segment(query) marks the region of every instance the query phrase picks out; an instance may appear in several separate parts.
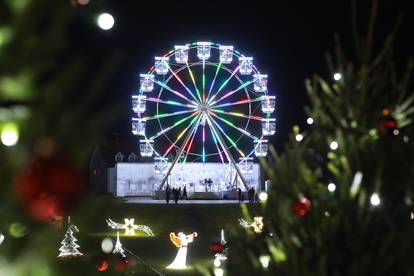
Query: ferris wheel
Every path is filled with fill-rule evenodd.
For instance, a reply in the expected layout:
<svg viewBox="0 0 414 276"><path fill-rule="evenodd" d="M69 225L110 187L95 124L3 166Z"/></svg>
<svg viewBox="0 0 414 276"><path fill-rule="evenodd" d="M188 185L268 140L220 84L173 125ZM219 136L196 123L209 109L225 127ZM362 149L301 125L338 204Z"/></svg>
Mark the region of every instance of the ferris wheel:
<svg viewBox="0 0 414 276"><path fill-rule="evenodd" d="M245 169L248 162L252 162L253 157L266 157L268 149L268 136L274 135L276 128L276 120L272 115L275 109L275 96L269 94L267 87L268 75L261 73L253 63L253 57L243 55L232 46L208 42L196 42L178 46L162 55L154 57L154 65L145 73L140 75L140 89L132 97L132 106L136 117L132 118L132 134L139 136L141 157L154 157L157 172L165 174L163 180L159 187L161 190L176 163L221 161L225 165L232 165L241 181L247 189L243 174L249 171Z"/></svg>

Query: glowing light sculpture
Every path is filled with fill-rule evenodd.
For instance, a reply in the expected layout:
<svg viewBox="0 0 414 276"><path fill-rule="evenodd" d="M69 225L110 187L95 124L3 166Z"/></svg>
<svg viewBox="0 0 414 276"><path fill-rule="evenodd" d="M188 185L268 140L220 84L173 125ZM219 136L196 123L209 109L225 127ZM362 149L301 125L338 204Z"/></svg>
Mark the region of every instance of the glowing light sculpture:
<svg viewBox="0 0 414 276"><path fill-rule="evenodd" d="M114 254L119 254L123 257L126 257L125 252L122 245L120 241L119 235L119 231L117 231L117 238L114 249L112 252Z"/></svg>
<svg viewBox="0 0 414 276"><path fill-rule="evenodd" d="M274 135L274 134L276 130L276 119L274 118L266 118L262 119L262 131L263 135L267 136Z"/></svg>
<svg viewBox="0 0 414 276"><path fill-rule="evenodd" d="M253 57L248 57L242 56L240 57L239 58L239 64L240 68L239 70L242 75L249 75L252 73L253 69Z"/></svg>
<svg viewBox="0 0 414 276"><path fill-rule="evenodd" d="M135 235L135 231L141 231L145 233L149 236L154 236L153 231L148 226L144 225L137 225L134 223L136 219L132 218L130 219L126 218L124 220L124 224L119 223L112 221L114 220L109 219L105 220L110 228L116 230L125 230L125 235L129 235L131 236Z"/></svg>
<svg viewBox="0 0 414 276"><path fill-rule="evenodd" d="M61 243L61 247L59 249L60 253L59 253L58 257L69 258L78 257L83 255L78 249L80 246L76 243L77 241L73 234L75 232L79 232L78 228L73 224L71 224L70 219L70 217L68 217L68 227L64 238Z"/></svg>
<svg viewBox="0 0 414 276"><path fill-rule="evenodd" d="M169 57L155 57L155 69L156 73L160 75L164 75L167 74L169 66Z"/></svg>
<svg viewBox="0 0 414 276"><path fill-rule="evenodd" d="M195 232L191 234L187 235L186 236L183 232L179 232L176 236L174 232L170 233L170 239L173 244L178 248L178 251L176 256L174 260L171 264L167 266L167 269L187 269L186 262L188 248L188 244L192 242L193 242L194 238L197 237L197 233Z"/></svg>
<svg viewBox="0 0 414 276"><path fill-rule="evenodd" d="M133 133L140 136L140 151L142 157L154 157L155 171L163 174L162 182L154 187L159 190L163 189L175 166L189 162L206 162L220 160L225 167L231 166L233 174L230 187L240 185L249 190L244 174L250 172L250 159L255 156L266 156L268 147L264 137L275 134L275 121L269 116L275 109L275 96L269 94L267 84L268 76L260 72L253 63L253 58L244 56L232 46L204 41L177 45L171 50L163 51L164 55L155 57L155 64L146 73L140 75L140 87L132 98L133 110L139 116L132 120ZM157 93L146 93L157 90ZM223 190L221 185L217 189Z"/></svg>
<svg viewBox="0 0 414 276"><path fill-rule="evenodd" d="M152 74L140 74L140 90L143 92L152 92L154 88L154 77L156 77Z"/></svg>
<svg viewBox="0 0 414 276"><path fill-rule="evenodd" d="M220 62L223 64L230 64L233 60L233 46L220 45L219 47L220 55Z"/></svg>
<svg viewBox="0 0 414 276"><path fill-rule="evenodd" d="M143 139L145 140L140 140L140 152L141 156L145 157L149 157L153 156L153 151L154 153L153 146L153 141L151 140Z"/></svg>
<svg viewBox="0 0 414 276"><path fill-rule="evenodd" d="M267 140L256 140L255 143L255 150L254 148L255 156L258 157L265 157L267 156L268 148Z"/></svg>
<svg viewBox="0 0 414 276"><path fill-rule="evenodd" d="M253 222L250 222L250 223L243 219L239 219L239 223L242 227L247 228L253 228L254 232L257 233L261 233L263 229L264 224L263 223L263 217L254 217L253 220Z"/></svg>
<svg viewBox="0 0 414 276"><path fill-rule="evenodd" d="M175 48L175 61L180 64L184 64L188 62L188 57L189 45L176 45Z"/></svg>
<svg viewBox="0 0 414 276"><path fill-rule="evenodd" d="M254 79L254 90L257 92L266 92L267 90L267 81L268 75L266 74L255 74L253 75Z"/></svg>
<svg viewBox="0 0 414 276"><path fill-rule="evenodd" d="M204 60L209 59L211 50L211 42L197 42L197 55L199 59Z"/></svg>

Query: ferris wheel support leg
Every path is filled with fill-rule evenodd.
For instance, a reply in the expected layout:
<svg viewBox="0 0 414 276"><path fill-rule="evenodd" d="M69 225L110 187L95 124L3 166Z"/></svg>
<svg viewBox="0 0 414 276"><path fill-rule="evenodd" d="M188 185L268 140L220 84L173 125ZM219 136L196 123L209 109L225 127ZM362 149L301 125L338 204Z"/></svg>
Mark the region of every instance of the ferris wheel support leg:
<svg viewBox="0 0 414 276"><path fill-rule="evenodd" d="M189 131L179 152L173 161L173 162L167 172L163 179L159 188L157 189L160 191L161 191L171 173L172 170L175 166L183 152L189 140L190 139L195 128L198 127L199 120L197 120L197 122L193 127L191 131Z"/></svg>
<svg viewBox="0 0 414 276"><path fill-rule="evenodd" d="M249 187L248 187L244 177L241 173L233 157L229 151L227 147L224 146L225 144L223 139L221 135L216 127L213 123L208 124L213 128L217 135L217 137L219 141L223 146L223 148L234 167L238 176L240 177L240 179L244 186L247 192L249 189ZM236 178L237 180L237 175ZM208 116L210 116L209 114Z"/></svg>

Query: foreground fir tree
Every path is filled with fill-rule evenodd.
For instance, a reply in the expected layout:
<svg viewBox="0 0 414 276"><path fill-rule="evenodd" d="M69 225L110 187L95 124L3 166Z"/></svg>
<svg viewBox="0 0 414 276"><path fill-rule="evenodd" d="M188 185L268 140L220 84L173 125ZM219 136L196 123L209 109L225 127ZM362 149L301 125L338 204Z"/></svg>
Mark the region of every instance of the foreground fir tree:
<svg viewBox="0 0 414 276"><path fill-rule="evenodd" d="M228 275L313 275L317 276L348 275L413 275L412 262L412 250L414 242L414 209L413 205L414 151L412 122L414 110L413 79L411 74L413 62L409 59L407 68L399 71L392 60L394 49L394 34L389 35L380 50L374 54L373 36L376 13L375 0L367 35L356 43L356 59L348 60L338 42L334 57L328 56L328 65L336 80L327 80L317 75L305 82L311 103L307 109L311 125L306 132L300 133L296 127L297 140L292 137L283 154L279 155L272 149L272 164L262 162L273 182L267 202L263 206L265 231L260 235L248 230L240 236L240 228L233 232L234 238L230 246Z"/></svg>

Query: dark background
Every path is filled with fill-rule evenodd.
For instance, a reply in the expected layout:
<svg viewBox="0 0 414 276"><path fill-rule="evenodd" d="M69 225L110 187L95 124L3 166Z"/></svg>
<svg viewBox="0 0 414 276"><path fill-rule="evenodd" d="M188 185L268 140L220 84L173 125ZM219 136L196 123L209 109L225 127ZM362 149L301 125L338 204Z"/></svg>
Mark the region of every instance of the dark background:
<svg viewBox="0 0 414 276"><path fill-rule="evenodd" d="M131 109L130 96L138 88L138 74L146 71L153 63L153 56L162 54L176 44L182 44L200 40L207 40L233 45L244 54L253 56L256 64L263 72L269 74L269 90L277 96L276 116L278 125L273 141L277 148L281 148L294 124L305 126L306 117L303 108L307 101L304 79L317 73L331 80L332 76L325 63L325 52L334 48L334 33L340 34L342 43L349 56L354 57L352 32L351 1L116 1L96 2L92 1L86 6L75 6L79 15L79 23L74 29L76 47L82 47L94 57L98 67L109 51L118 50L125 56L119 69L114 75L101 98L102 103L122 101L122 111L115 118L107 134L107 140L116 139L123 141L132 141L136 139L131 133L130 126ZM377 25L376 40L380 43L393 26L399 13L405 14L400 28L396 51L396 57L412 55L411 27L413 26L412 11L406 1L380 1ZM111 13L115 17L116 23L113 29L106 32L98 29L90 16L91 11L98 13L104 11ZM370 11L370 1L356 1L365 3L358 3L359 24L361 33L365 32ZM405 60L398 60L402 65Z"/></svg>

